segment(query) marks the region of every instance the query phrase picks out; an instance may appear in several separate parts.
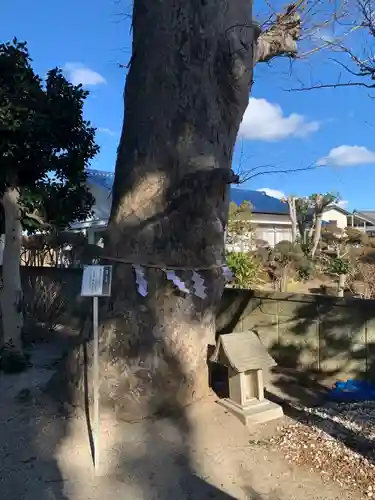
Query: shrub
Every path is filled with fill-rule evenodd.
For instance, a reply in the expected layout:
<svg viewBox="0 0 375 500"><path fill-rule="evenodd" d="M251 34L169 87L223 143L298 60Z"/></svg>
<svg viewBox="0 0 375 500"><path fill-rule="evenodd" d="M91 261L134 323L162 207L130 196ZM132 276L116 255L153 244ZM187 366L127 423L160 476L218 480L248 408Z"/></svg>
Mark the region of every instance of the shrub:
<svg viewBox="0 0 375 500"><path fill-rule="evenodd" d="M340 229L336 227L326 227L322 229L321 236L321 241L327 245L332 245L336 242L341 240L344 236L344 232Z"/></svg>
<svg viewBox="0 0 375 500"><path fill-rule="evenodd" d="M298 265L297 270L297 277L299 281L306 281L310 279L314 273L314 271L315 271L313 262L306 259L305 259Z"/></svg>
<svg viewBox="0 0 375 500"><path fill-rule="evenodd" d="M306 233L305 237L298 236L295 245L297 245L301 250L301 251L306 257L310 255L313 247L313 238L308 236ZM320 240L320 245L322 244L322 240Z"/></svg>
<svg viewBox="0 0 375 500"><path fill-rule="evenodd" d="M350 244L357 245L368 245L369 241L369 239L368 235L364 232L356 228L347 227L345 231L346 233L347 238L347 242Z"/></svg>
<svg viewBox="0 0 375 500"><path fill-rule="evenodd" d="M371 246L363 246L365 247L358 248L356 249L358 253L357 256L358 254L357 260L361 262L368 263L375 263L375 248Z"/></svg>
<svg viewBox="0 0 375 500"><path fill-rule="evenodd" d="M270 256L272 252L270 248L266 248L264 247L262 248L257 248L257 250L252 253L253 256L264 264L268 263Z"/></svg>
<svg viewBox="0 0 375 500"><path fill-rule="evenodd" d="M357 280L364 283L365 287L364 298L375 298L375 265L368 263L359 263L357 267L355 276L353 277Z"/></svg>
<svg viewBox="0 0 375 500"><path fill-rule="evenodd" d="M235 278L232 285L237 288L249 288L260 284L264 282L264 270L261 262L252 255L248 253L240 252L228 252L226 256L228 266L234 274Z"/></svg>
<svg viewBox="0 0 375 500"><path fill-rule="evenodd" d="M258 248L256 249L265 249L270 247L268 241L260 239L255 239L254 241L254 245Z"/></svg>
<svg viewBox="0 0 375 500"><path fill-rule="evenodd" d="M341 257L335 257L330 260L328 267L328 272L332 274L339 275L344 275L348 274L351 268L351 265L349 260Z"/></svg>
<svg viewBox="0 0 375 500"><path fill-rule="evenodd" d="M44 323L47 327L52 329L55 328L66 309L66 306L63 295L61 293L61 284L45 278L41 276L34 278L29 277L29 285L28 289L30 293L24 297L24 309L25 319L27 322L34 321Z"/></svg>
<svg viewBox="0 0 375 500"><path fill-rule="evenodd" d="M272 259L276 262L282 265L286 265L290 263L298 263L304 258L304 254L300 245L284 240L276 244L272 252Z"/></svg>

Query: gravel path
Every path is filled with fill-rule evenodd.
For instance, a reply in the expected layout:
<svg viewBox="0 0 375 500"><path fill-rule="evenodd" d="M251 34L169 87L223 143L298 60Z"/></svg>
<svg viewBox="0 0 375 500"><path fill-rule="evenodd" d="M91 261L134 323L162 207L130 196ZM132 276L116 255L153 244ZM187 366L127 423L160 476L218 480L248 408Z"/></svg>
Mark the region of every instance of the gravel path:
<svg viewBox="0 0 375 500"><path fill-rule="evenodd" d="M280 436L271 439L272 443L284 452L286 459L293 464L310 466L311 470L320 472L325 481L333 480L343 487L358 491L366 498L375 497L375 402L363 402L359 403L346 403L336 404L332 403L320 408L309 408L295 405L295 409L299 412L301 421L287 426L283 430Z"/></svg>

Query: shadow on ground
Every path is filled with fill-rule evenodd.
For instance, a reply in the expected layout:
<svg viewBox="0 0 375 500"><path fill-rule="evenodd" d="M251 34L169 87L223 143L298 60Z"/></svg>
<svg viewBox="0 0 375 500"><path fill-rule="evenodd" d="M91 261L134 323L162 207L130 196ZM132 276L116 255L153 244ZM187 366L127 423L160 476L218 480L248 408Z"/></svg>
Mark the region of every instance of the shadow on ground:
<svg viewBox="0 0 375 500"><path fill-rule="evenodd" d="M90 444L89 419L86 423L83 416L76 413L72 407L59 405L44 392L40 391L40 384L44 384L50 375L46 362L43 367L35 365L30 369L29 378L34 377L38 370L44 374L34 383L28 385L18 375L2 377L0 388L8 388L0 396L0 428L1 436L0 459L2 471L0 478L0 495L8 500L24 498L28 500L74 500L101 499L113 496L134 500L141 499L169 500L173 498L185 499L196 498L203 499L236 500L231 496L198 475L190 459L191 425L184 409L158 419L146 420L140 423L112 427L116 432L116 441L107 477L95 478L90 457ZM64 442L70 443L71 434L78 425L83 430L78 443L85 449L64 449ZM46 345L44 341L42 347L34 345L35 360L46 356ZM51 346L54 341L48 331Z"/></svg>
<svg viewBox="0 0 375 500"><path fill-rule="evenodd" d="M3 393L0 408L0 461L1 465L0 484L1 497L10 500L18 500L22 498L29 500L70 500L64 491L64 480L55 456L60 443L66 437L68 421L66 417L57 417L55 406L51 406L48 401L33 397L25 391L17 398L6 401Z"/></svg>

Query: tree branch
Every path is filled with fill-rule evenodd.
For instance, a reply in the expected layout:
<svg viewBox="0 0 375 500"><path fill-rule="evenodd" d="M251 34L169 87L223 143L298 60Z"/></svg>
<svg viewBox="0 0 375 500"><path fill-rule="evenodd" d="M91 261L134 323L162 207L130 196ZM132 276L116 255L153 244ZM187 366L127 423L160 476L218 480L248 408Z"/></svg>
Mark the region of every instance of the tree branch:
<svg viewBox="0 0 375 500"><path fill-rule="evenodd" d="M260 171L262 172L256 171L260 168L263 168L263 166L258 166L246 171L241 172L240 177L240 185L256 177L261 175L274 174L292 173L296 172L314 170L318 168L326 167L326 165L317 165L313 163L306 167L294 168L286 169L270 170Z"/></svg>
<svg viewBox="0 0 375 500"><path fill-rule="evenodd" d="M360 87L364 87L370 89L375 88L375 84L367 84L363 82L344 82L344 83L322 84L317 84L309 87L305 87L297 88L287 89L287 91L299 91L297 92L303 91L319 89L326 88L351 87L349 86Z"/></svg>
<svg viewBox="0 0 375 500"><path fill-rule="evenodd" d="M30 219L38 223L41 227L46 227L44 228L50 227L50 224L46 223L47 222L34 211L33 213L27 212L24 213L23 216L28 219Z"/></svg>
<svg viewBox="0 0 375 500"><path fill-rule="evenodd" d="M297 53L297 42L300 38L301 34L301 22L298 10L303 0L300 0L298 3L289 5L283 14L277 15L275 23L271 27L260 34L257 40L254 53L254 64L261 62L268 62L273 58L279 56L296 57Z"/></svg>
<svg viewBox="0 0 375 500"><path fill-rule="evenodd" d="M341 72L338 77L338 81L331 83L317 83L313 85L306 86L304 85L299 88L286 89L292 91L302 91L326 88L351 87L361 87L371 89L375 89L375 56L371 48L373 44L375 36L375 20L372 0L356 0L358 9L352 9L352 13L356 18L351 17L348 23L343 26L348 27L343 34L330 41L325 42L324 48L329 48L333 51L347 57L343 62L335 58L330 59L342 68L349 74L356 78L353 82L348 79L343 80ZM360 52L356 38L352 43L344 43L345 38L359 30L361 30L361 43L364 35L368 38L364 41L365 45ZM358 53L354 53L353 46L357 52ZM344 24L339 23L342 27Z"/></svg>
<svg viewBox="0 0 375 500"><path fill-rule="evenodd" d="M303 0L298 0L298 2L288 5L282 14L276 15L276 19L272 23L273 13L269 18L262 26L255 22L251 24L246 23L233 25L226 30L225 37L229 43L230 49L230 55L237 64L233 64L233 73L237 76L241 76L241 72L238 67L243 71L243 62L246 65L254 65L260 62L267 62L276 57L283 56L295 58L297 54L297 42L300 38L301 34L301 20L298 12ZM249 55L251 55L251 43L253 43L253 59L248 60ZM262 30L266 25L266 29Z"/></svg>

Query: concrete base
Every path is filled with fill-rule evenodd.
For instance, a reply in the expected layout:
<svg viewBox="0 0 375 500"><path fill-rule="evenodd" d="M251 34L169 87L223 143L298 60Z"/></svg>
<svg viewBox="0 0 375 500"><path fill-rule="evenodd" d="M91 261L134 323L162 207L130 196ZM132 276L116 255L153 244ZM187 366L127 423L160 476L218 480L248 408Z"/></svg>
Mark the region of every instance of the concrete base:
<svg viewBox="0 0 375 500"><path fill-rule="evenodd" d="M221 399L217 402L233 413L245 426L249 427L253 425L263 423L283 417L283 410L281 406L266 399L262 400L263 401L256 400L245 407L243 407L228 399Z"/></svg>

